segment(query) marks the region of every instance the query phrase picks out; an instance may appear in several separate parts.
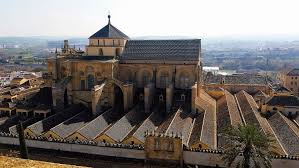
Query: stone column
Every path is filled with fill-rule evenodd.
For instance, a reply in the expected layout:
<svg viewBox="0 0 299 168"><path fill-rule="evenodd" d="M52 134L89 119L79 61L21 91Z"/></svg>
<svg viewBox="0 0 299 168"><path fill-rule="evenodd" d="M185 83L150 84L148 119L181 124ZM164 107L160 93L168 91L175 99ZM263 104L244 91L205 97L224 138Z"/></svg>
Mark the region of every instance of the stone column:
<svg viewBox="0 0 299 168"><path fill-rule="evenodd" d="M174 89L173 84L170 84L166 89L166 112L169 113L171 109L173 96L173 87Z"/></svg>
<svg viewBox="0 0 299 168"><path fill-rule="evenodd" d="M155 88L153 83L152 83L148 84L148 85L144 87L144 101L145 113L149 113L152 106L153 96L154 96Z"/></svg>
<svg viewBox="0 0 299 168"><path fill-rule="evenodd" d="M133 104L133 85L131 84L126 84L124 85L123 86L123 93L124 99L123 97L124 103L124 109L125 113L129 108L132 108Z"/></svg>

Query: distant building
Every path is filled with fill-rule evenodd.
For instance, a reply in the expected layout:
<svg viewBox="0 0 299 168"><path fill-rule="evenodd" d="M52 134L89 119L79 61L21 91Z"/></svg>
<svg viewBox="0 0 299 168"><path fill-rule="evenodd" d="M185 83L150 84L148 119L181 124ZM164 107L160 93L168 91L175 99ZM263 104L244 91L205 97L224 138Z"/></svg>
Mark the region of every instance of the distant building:
<svg viewBox="0 0 299 168"><path fill-rule="evenodd" d="M285 72L280 74L280 79L282 82L283 86L287 88L288 89L293 92L294 95L298 96L299 94L299 68L296 68L291 70L287 72Z"/></svg>
<svg viewBox="0 0 299 168"><path fill-rule="evenodd" d="M219 71L219 67L205 67L207 66L203 67L203 70L206 72L210 72L214 74L217 74Z"/></svg>
<svg viewBox="0 0 299 168"><path fill-rule="evenodd" d="M262 113L266 114L269 113L281 112L282 113L286 116L290 116L289 117L293 116L297 116L299 113L299 101L298 97L291 95L288 96L284 95L280 95L278 96L273 96L266 101L262 106L261 109Z"/></svg>

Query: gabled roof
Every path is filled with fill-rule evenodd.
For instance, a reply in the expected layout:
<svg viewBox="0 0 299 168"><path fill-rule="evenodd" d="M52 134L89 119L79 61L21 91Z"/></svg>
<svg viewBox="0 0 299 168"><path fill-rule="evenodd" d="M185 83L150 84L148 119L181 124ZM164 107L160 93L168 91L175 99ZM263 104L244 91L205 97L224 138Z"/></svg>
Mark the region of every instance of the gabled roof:
<svg viewBox="0 0 299 168"><path fill-rule="evenodd" d="M293 69L286 74L289 76L299 76L299 69Z"/></svg>
<svg viewBox="0 0 299 168"><path fill-rule="evenodd" d="M253 97L255 98L256 97L263 97L267 98L269 96L262 91L260 89L256 94L255 93Z"/></svg>
<svg viewBox="0 0 299 168"><path fill-rule="evenodd" d="M299 130L293 122L280 113L279 112L275 112L268 120L271 126L275 133L276 133L277 137L286 151L289 155L299 155L299 147L298 143L299 139Z"/></svg>
<svg viewBox="0 0 299 168"><path fill-rule="evenodd" d="M244 74L234 74L232 75L224 75L226 76L220 75L211 75L209 76L207 75L204 80L205 84L219 84L222 82L224 82L224 84L248 84L263 85L267 85L268 81L267 81L266 77L260 75Z"/></svg>
<svg viewBox="0 0 299 168"><path fill-rule="evenodd" d="M131 61L142 60L146 59L148 61L158 60L167 62L168 61L199 61L201 46L201 39L190 39L188 40L131 40L127 41L124 51L120 58L121 61L126 61L130 60Z"/></svg>
<svg viewBox="0 0 299 168"><path fill-rule="evenodd" d="M189 136L192 130L193 126L193 115L190 114L188 108L183 108L182 106L182 108L178 110L178 115L175 116L169 126L166 132L166 134L181 134L182 136L182 140L183 144L188 145Z"/></svg>
<svg viewBox="0 0 299 168"><path fill-rule="evenodd" d="M61 123L50 129L50 131L54 132L54 133L62 138L65 138L72 134L78 130L86 125L86 124L92 120L92 115L88 111L84 111L67 120L62 123Z"/></svg>
<svg viewBox="0 0 299 168"><path fill-rule="evenodd" d="M145 141L145 135L144 137L145 132L149 132L153 131L159 126L163 119L163 118L159 112L153 112L141 125L133 134L132 136L136 138L142 142L144 143Z"/></svg>
<svg viewBox="0 0 299 168"><path fill-rule="evenodd" d="M274 96L270 98L266 103L267 105L274 106L278 106L276 105L283 106L299 106L299 98L295 96Z"/></svg>
<svg viewBox="0 0 299 168"><path fill-rule="evenodd" d="M27 127L26 129L29 129L34 132L38 136L54 127L59 124L67 120L77 114L83 110L84 110L84 106L80 104L76 105L73 105L70 107L64 110L49 117L39 121Z"/></svg>
<svg viewBox="0 0 299 168"><path fill-rule="evenodd" d="M129 37L115 27L110 23L110 20L109 23L104 27L95 33L91 36L88 38L116 38L125 39L129 39Z"/></svg>
<svg viewBox="0 0 299 168"><path fill-rule="evenodd" d="M19 121L23 121L22 122L28 119L27 117L19 115L15 115L15 116L9 118L2 122L1 121L0 128L0 132L4 132L8 133L10 132L9 129L10 127L15 125L19 123Z"/></svg>
<svg viewBox="0 0 299 168"><path fill-rule="evenodd" d="M203 90L202 91L201 89L200 94L198 99L196 99L196 104L204 110L203 112L203 116L195 119L195 121L189 142L189 146L193 146L194 145L199 141L205 144L210 148L215 149L217 148L217 128L216 105L216 100L209 95ZM203 128L198 128L198 127L202 127ZM200 137L199 139L197 138Z"/></svg>
<svg viewBox="0 0 299 168"><path fill-rule="evenodd" d="M110 109L108 110L94 119L86 125L79 130L77 132L84 136L86 138L90 140L94 139L94 138L105 130L109 125L115 121L115 120L113 116L114 113Z"/></svg>
<svg viewBox="0 0 299 168"><path fill-rule="evenodd" d="M275 92L281 93L285 93L292 92L290 90L283 86L277 86L279 87L275 87L273 88Z"/></svg>
<svg viewBox="0 0 299 168"><path fill-rule="evenodd" d="M139 124L149 115L139 110L138 105L130 111L124 116L109 128L105 133L108 136L114 140L114 141L119 142L123 141L128 134Z"/></svg>

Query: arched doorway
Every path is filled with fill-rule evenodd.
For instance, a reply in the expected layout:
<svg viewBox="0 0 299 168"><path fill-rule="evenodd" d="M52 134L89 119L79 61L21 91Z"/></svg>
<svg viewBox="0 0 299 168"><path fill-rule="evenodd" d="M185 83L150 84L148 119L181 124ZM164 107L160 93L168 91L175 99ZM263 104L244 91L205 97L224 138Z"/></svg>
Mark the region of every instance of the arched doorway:
<svg viewBox="0 0 299 168"><path fill-rule="evenodd" d="M114 92L114 101L113 105L114 103L113 112L114 112L120 115L121 117L124 113L124 96L122 91L120 87L115 84L113 84Z"/></svg>
<svg viewBox="0 0 299 168"><path fill-rule="evenodd" d="M125 106L124 98L124 94L121 87L117 84L113 83L115 82L111 80L112 81L107 81L107 82L103 87L102 89L98 90L100 92L95 93L96 96L96 93L98 98L93 99L93 112L96 113L103 112L107 110L112 108L112 111L115 115L116 116L122 115L126 109Z"/></svg>
<svg viewBox="0 0 299 168"><path fill-rule="evenodd" d="M145 70L142 72L142 76L141 81L143 87L144 87L151 82L151 75L149 71Z"/></svg>
<svg viewBox="0 0 299 168"><path fill-rule="evenodd" d="M166 71L162 71L160 74L160 86L161 88L165 88L168 86L170 79L169 81L170 77L169 79L169 73Z"/></svg>

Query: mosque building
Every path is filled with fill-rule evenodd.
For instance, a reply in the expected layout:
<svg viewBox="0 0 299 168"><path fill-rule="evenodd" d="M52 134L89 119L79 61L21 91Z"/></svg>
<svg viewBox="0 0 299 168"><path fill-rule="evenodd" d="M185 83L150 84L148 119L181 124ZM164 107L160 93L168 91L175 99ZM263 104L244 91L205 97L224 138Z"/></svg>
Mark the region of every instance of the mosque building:
<svg viewBox="0 0 299 168"><path fill-rule="evenodd" d="M125 144L146 146L147 156L157 159L170 158L179 159L184 147L192 149L224 149L226 142L221 135L227 127L241 125L254 124L266 134L275 137L273 152L278 155L299 155L299 146L293 142L299 142L299 109L299 99L291 94L280 95L279 90L274 88L270 80L264 76L240 74L236 75L217 75L203 72L201 39L151 40L131 40L128 36L112 25L109 14L108 24L89 37L89 43L84 51L70 47L66 39L62 51L56 51L55 56L48 60L48 73L43 76L44 84L39 86L42 93L37 101L45 99L41 97L51 97L43 111L44 117L32 120L32 116L24 119L25 135L29 137L40 137L47 140L58 139L69 141L90 141L114 144ZM15 124L0 124L0 131L14 133ZM40 112L35 107L31 107L33 113ZM283 96L284 105L277 96ZM284 139L291 139L285 142ZM292 99L292 103L287 102ZM41 107L41 103L36 107Z"/></svg>

